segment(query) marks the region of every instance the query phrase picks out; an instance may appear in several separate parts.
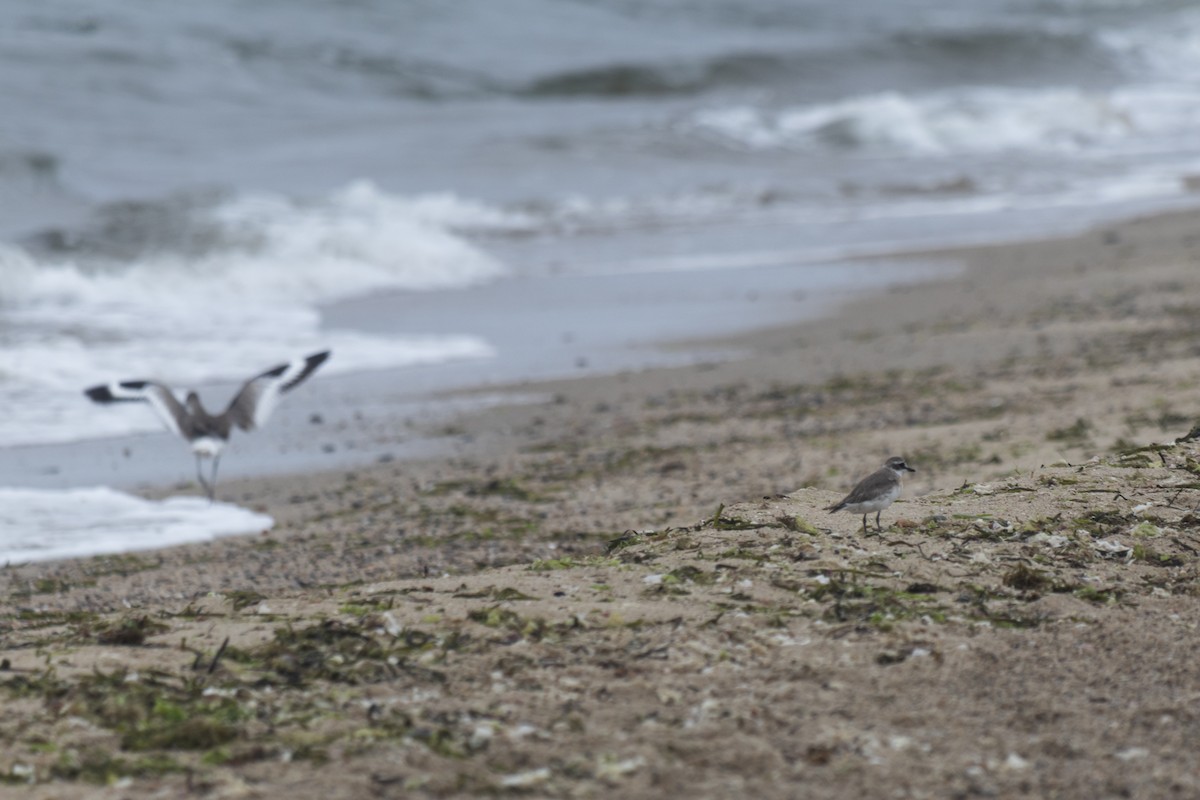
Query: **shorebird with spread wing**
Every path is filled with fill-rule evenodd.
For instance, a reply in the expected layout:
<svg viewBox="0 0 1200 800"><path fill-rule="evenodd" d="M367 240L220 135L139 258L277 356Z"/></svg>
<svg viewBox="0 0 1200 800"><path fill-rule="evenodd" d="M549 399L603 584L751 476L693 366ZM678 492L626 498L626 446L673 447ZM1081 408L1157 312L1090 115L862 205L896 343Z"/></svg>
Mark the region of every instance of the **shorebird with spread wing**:
<svg viewBox="0 0 1200 800"><path fill-rule="evenodd" d="M223 412L214 415L204 408L196 392L189 392L182 404L168 385L152 381L137 380L98 385L85 390L85 394L96 403L106 404L120 402L146 402L157 412L169 430L188 442L196 458L197 476L211 502L214 497L217 472L221 451L228 441L234 427L250 431L262 426L273 411L281 396L303 382L330 356L330 351L323 351L270 369L246 381ZM209 480L204 477L201 465L204 458L212 458L212 468Z"/></svg>

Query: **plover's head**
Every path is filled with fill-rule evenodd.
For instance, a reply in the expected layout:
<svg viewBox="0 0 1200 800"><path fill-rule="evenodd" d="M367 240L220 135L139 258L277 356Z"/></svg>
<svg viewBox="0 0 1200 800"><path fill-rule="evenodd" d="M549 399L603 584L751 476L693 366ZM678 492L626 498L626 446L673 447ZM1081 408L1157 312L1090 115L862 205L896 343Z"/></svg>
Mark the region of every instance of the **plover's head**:
<svg viewBox="0 0 1200 800"><path fill-rule="evenodd" d="M904 458L900 457L891 457L885 462L885 466L898 474L905 472L916 472L916 470L907 465Z"/></svg>

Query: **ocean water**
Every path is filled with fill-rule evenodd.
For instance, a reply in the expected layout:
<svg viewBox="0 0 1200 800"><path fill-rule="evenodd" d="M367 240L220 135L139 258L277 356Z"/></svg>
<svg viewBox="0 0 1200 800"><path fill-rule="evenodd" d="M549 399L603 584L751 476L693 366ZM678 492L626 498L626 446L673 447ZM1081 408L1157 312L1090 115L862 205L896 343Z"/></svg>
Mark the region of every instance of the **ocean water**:
<svg viewBox="0 0 1200 800"><path fill-rule="evenodd" d="M648 341L705 332L715 323L744 328L821 312L853 290L923 277L916 268L860 259L912 248L1068 231L1109 217L1200 202L1200 2L1168 0L862 0L838 5L821 0L411 0L214 0L201 4L49 0L0 6L0 448L0 483L62 492L97 484L185 481L192 467L185 449L173 460L152 415L139 408L97 409L82 399L83 386L114 379L155 378L228 395L242 378L295 355L330 346L336 355L281 411L262 447L283 461L299 435L323 451L376 456L382 422L421 389L653 363ZM16 513L36 500L12 493L1 498L13 517L67 538L93 517ZM71 470L109 438L113 466ZM740 280L747 294L802 299L768 306L736 294ZM155 452L151 473L117 469ZM633 315L632 297L657 299L641 318Z"/></svg>
<svg viewBox="0 0 1200 800"><path fill-rule="evenodd" d="M296 354L332 347L336 354L321 374L489 356L489 344L467 335L365 335L349 329L322 330L320 304L386 290L430 291L464 286L499 276L503 268L497 261L444 229L437 218L447 212L386 196L370 184L359 181L319 203L301 203L267 192L180 202L181 209L109 208L100 213L114 216L98 224L125 236L131 230L158 237L166 226L178 238L204 240L188 252L144 252L125 259L111 253L98 260L56 256L39 259L16 244L0 247L0 347L0 399L10 412L0 418L0 446L71 440L159 428L154 416L142 413L98 413L80 404L82 386L121 378L158 377L188 386L252 375Z"/></svg>

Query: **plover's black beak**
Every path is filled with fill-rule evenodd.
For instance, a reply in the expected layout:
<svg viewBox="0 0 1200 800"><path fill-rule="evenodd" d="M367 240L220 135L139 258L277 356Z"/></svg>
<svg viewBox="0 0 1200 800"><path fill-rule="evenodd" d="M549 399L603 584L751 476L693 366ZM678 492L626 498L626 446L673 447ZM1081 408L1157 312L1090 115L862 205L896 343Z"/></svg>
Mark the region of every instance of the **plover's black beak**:
<svg viewBox="0 0 1200 800"><path fill-rule="evenodd" d="M911 467L906 464L904 468L906 471L915 473L916 471L915 469Z"/></svg>

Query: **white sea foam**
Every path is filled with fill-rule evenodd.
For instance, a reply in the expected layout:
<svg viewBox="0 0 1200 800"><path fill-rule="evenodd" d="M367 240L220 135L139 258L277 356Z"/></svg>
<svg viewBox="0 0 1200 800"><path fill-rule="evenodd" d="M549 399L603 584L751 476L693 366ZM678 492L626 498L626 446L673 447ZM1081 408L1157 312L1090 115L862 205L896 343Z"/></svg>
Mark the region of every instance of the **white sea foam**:
<svg viewBox="0 0 1200 800"><path fill-rule="evenodd" d="M1165 18L1149 17L1140 25L1106 29L1097 33L1097 40L1136 72L1174 82L1183 81L1194 82L1200 75L1200 10L1180 8L1179 12Z"/></svg>
<svg viewBox="0 0 1200 800"><path fill-rule="evenodd" d="M45 490L0 488L0 563L17 563L149 549L210 540L223 536L264 531L273 525L274 519L236 506L195 497L174 497L159 501L142 499L107 488L87 488L64 490Z"/></svg>
<svg viewBox="0 0 1200 800"><path fill-rule="evenodd" d="M674 225L687 225L717 219L727 222L740 215L751 215L780 200L779 191L766 183L754 182L735 185L704 186L693 189L648 195L590 196L570 193L530 206L505 209L500 213L482 215L451 223L454 229L475 233L499 235L573 235L624 232L634 229L653 229Z"/></svg>
<svg viewBox="0 0 1200 800"><path fill-rule="evenodd" d="M386 368L490 355L489 344L472 336L380 336L321 328L319 303L380 290L428 290L465 286L503 274L503 266L447 229L446 222L487 219L486 209L444 197L422 202L392 196L360 182L321 203L302 204L270 195L243 196L198 212L216 224L222 243L201 256L146 256L121 267L74 262L36 263L20 248L0 248L0 408L0 445L24 444L155 429L151 415L94 414L79 393L86 385L116 379L150 378L188 385L241 378L298 354L327 346L336 352L324 372Z"/></svg>
<svg viewBox="0 0 1200 800"><path fill-rule="evenodd" d="M251 293L264 299L281 295L312 302L328 301L380 289L444 289L469 285L499 275L503 271L495 261L446 229L453 227L493 223L503 213L447 194L410 199L390 195L362 180L335 194L326 204L300 204L276 195L243 196L213 208L210 217L237 240L253 243L250 248L221 251L207 258L177 263L179 272L203 275L207 286L212 275L222 275L219 290Z"/></svg>
<svg viewBox="0 0 1200 800"><path fill-rule="evenodd" d="M1128 87L1106 92L1090 92L1075 88L1045 89L971 88L912 96L893 92L854 97L827 104L778 109L741 106L710 109L694 114L689 122L701 131L715 134L732 143L752 149L784 148L870 150L928 156L1016 151L1052 152L1075 151L1136 140L1142 137L1177 134L1192 130L1200 119L1200 94L1191 87L1163 86Z"/></svg>

